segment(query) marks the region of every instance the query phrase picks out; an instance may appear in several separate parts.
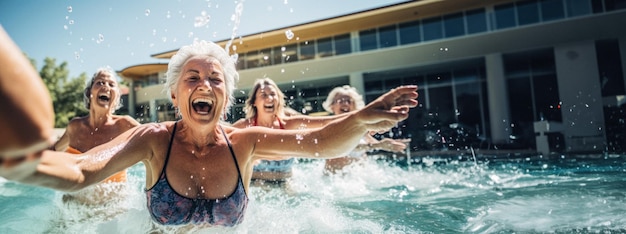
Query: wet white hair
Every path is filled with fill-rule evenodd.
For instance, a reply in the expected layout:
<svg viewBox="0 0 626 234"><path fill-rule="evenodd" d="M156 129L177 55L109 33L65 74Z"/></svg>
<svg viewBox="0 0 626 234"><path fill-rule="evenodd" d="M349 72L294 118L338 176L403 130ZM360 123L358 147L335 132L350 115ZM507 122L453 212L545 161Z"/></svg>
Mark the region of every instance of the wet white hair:
<svg viewBox="0 0 626 234"><path fill-rule="evenodd" d="M217 59L221 64L225 78L226 94L228 98L224 111L224 114L228 114L235 99L233 93L235 89L235 84L240 78L235 66L235 60L220 46L212 42L202 40L200 41L195 41L190 45L181 47L175 55L170 59L166 76L166 81L164 85L167 92L167 94L171 102L171 94L176 90L180 78L183 65L191 58L198 55L202 55L211 57Z"/></svg>
<svg viewBox="0 0 626 234"><path fill-rule="evenodd" d="M83 98L84 104L87 110L89 110L91 105L91 89L94 83L95 79L103 75L108 75L114 79L117 83L118 78L110 67L101 67L95 72L90 80L87 80L83 94ZM112 104L114 104L114 108L112 111L118 110L123 106L121 98L121 91L120 86L118 81L118 85L112 88L117 90L115 98L116 102Z"/></svg>
<svg viewBox="0 0 626 234"><path fill-rule="evenodd" d="M331 107L336 96L340 94L346 95L351 97L354 101L356 110L362 109L365 105L363 99L363 97L358 93L357 89L348 85L342 85L344 86L337 87L332 90L331 91L327 97L327 98L322 104L323 108L329 113L333 113L332 109Z"/></svg>

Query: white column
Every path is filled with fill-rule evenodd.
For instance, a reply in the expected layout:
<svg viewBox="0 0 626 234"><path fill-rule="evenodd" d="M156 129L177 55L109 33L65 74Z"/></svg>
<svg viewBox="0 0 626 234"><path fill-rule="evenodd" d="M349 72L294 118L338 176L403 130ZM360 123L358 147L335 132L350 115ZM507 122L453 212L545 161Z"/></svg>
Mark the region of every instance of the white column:
<svg viewBox="0 0 626 234"><path fill-rule="evenodd" d="M555 60L560 98L562 102L561 109L563 121L563 132L567 151L573 151L604 150L606 142L604 127L603 103L594 41L579 41L576 42L558 45L554 48L555 56Z"/></svg>
<svg viewBox="0 0 626 234"><path fill-rule="evenodd" d="M151 122L156 122L158 121L157 110L156 100L155 99L151 99L149 102L149 108L150 118Z"/></svg>
<svg viewBox="0 0 626 234"><path fill-rule="evenodd" d="M128 103L126 103L124 104L128 106L129 115L134 118L136 113L136 102L135 104L136 97L135 99L136 94L134 88L134 80L130 79L129 86Z"/></svg>
<svg viewBox="0 0 626 234"><path fill-rule="evenodd" d="M620 56L622 59L622 77L624 80L624 89L626 89L626 37L621 37L623 38L619 38L619 46Z"/></svg>
<svg viewBox="0 0 626 234"><path fill-rule="evenodd" d="M352 72L354 73L350 73L349 79L350 85L351 86L357 89L358 92L363 96L365 96L365 90L363 77L362 73L358 72Z"/></svg>
<svg viewBox="0 0 626 234"><path fill-rule="evenodd" d="M510 121L510 113L508 99L508 94L501 53L489 54L485 56L485 61L487 81L488 100L492 143L496 144L507 143L511 134Z"/></svg>

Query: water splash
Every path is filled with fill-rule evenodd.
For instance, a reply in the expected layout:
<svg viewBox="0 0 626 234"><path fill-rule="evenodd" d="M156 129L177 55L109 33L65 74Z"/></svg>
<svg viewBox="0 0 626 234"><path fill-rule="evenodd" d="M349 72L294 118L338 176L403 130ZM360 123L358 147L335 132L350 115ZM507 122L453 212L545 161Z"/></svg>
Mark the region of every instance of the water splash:
<svg viewBox="0 0 626 234"><path fill-rule="evenodd" d="M201 16L196 16L194 22L194 27L199 28L197 27L202 27L206 25L210 22L210 15L208 15L206 11L202 11L200 15Z"/></svg>
<svg viewBox="0 0 626 234"><path fill-rule="evenodd" d="M293 30L290 29L285 31L285 35L288 41L289 40L294 39L292 38L296 35L291 31ZM284 47L283 48L284 50Z"/></svg>
<svg viewBox="0 0 626 234"><path fill-rule="evenodd" d="M235 8L235 12L232 16L231 19L234 23L230 39L226 44L225 48L227 53L230 54L230 49L233 43L233 42L237 35L237 31L240 24L241 17L243 12L243 0L238 3L237 4Z"/></svg>

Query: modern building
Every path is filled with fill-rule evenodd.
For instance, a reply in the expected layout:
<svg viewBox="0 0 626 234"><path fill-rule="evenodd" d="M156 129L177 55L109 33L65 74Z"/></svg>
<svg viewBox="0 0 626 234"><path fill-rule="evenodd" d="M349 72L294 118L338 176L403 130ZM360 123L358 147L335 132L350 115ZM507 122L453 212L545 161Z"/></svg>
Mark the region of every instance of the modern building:
<svg viewBox="0 0 626 234"><path fill-rule="evenodd" d="M595 151L622 152L626 151L626 80L626 0L466 0L462 1L423 0L407 2L253 34L216 42L230 51L236 59L241 78L238 84L237 101L229 119L236 120L243 116L242 107L248 92L256 78L269 77L276 81L287 96L289 106L306 114L324 111L320 104L332 88L347 84L356 87L369 102L390 89L403 84L419 84L419 107L411 110L409 118L392 131L392 137L411 137L414 150L486 148L532 149L542 152L591 152ZM123 69L118 74L131 82L130 113L143 122L172 120L176 117L163 90L167 64L137 64ZM176 50L153 55L153 57L167 59L176 54Z"/></svg>

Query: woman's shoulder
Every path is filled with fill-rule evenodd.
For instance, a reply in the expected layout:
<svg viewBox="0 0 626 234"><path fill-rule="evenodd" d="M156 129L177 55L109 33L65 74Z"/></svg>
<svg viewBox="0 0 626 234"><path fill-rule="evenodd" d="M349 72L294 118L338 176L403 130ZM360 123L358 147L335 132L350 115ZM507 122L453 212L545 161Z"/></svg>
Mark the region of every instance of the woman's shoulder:
<svg viewBox="0 0 626 234"><path fill-rule="evenodd" d="M237 128L244 128L248 127L253 126L253 119L251 118L244 118L240 119L231 125L232 127Z"/></svg>
<svg viewBox="0 0 626 234"><path fill-rule="evenodd" d="M114 115L113 118L117 125L118 124L126 125L132 128L133 127L140 125L140 124L137 120L132 117L128 115Z"/></svg>

